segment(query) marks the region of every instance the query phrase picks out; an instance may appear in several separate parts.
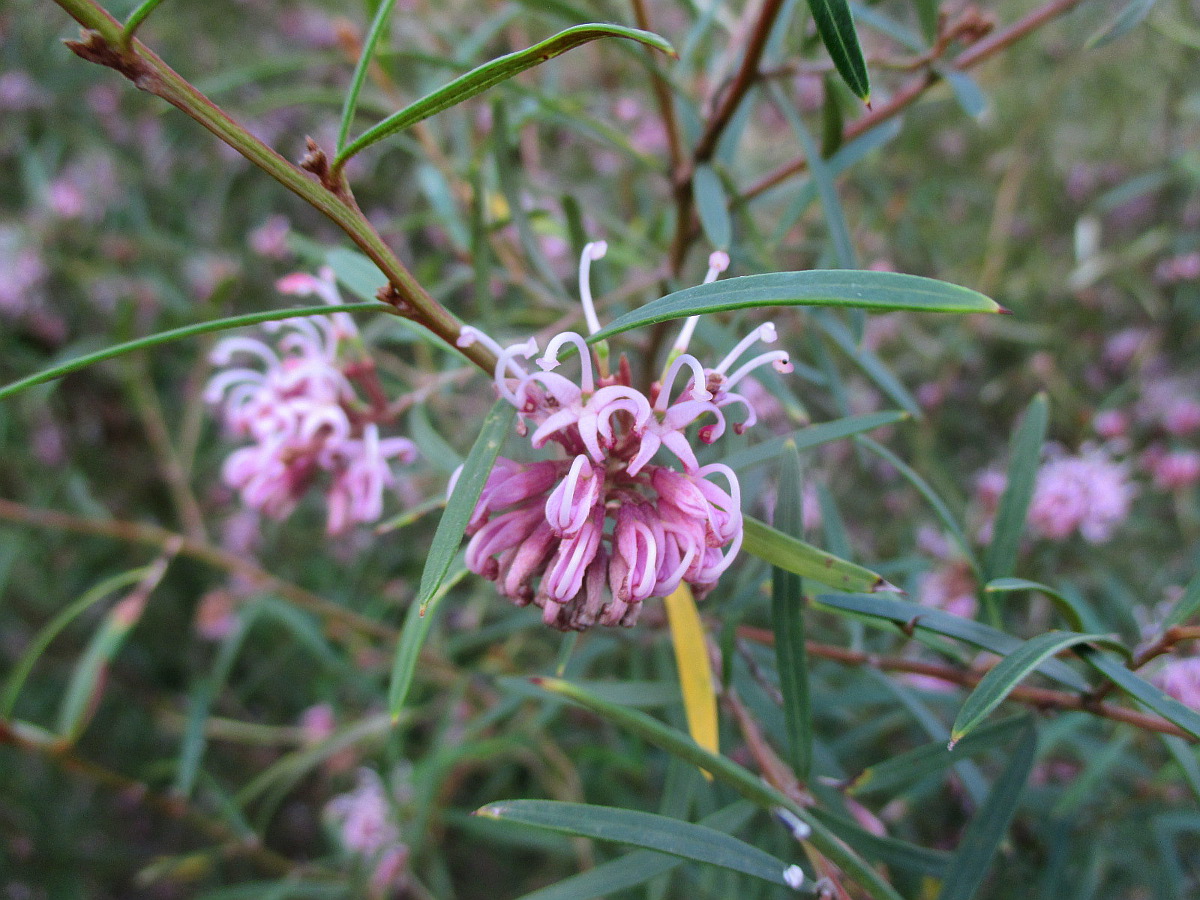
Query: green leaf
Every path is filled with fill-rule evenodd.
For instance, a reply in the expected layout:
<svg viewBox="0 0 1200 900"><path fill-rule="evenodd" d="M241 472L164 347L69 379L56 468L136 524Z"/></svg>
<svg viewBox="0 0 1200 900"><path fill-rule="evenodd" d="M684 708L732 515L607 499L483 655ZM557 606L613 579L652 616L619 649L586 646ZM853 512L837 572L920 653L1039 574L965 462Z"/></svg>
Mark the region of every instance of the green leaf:
<svg viewBox="0 0 1200 900"><path fill-rule="evenodd" d="M939 8L939 0L914 0L918 20L922 34L926 41L931 45L936 39L937 35Z"/></svg>
<svg viewBox="0 0 1200 900"><path fill-rule="evenodd" d="M903 411L886 411L848 417L804 427L790 434L770 439L743 450L734 452L721 461L735 470L744 470L775 458L787 449L794 446L798 450L804 450L908 419L910 415Z"/></svg>
<svg viewBox="0 0 1200 900"><path fill-rule="evenodd" d="M626 844L716 866L749 875L777 885L788 886L782 875L789 865L767 853L736 838L711 828L652 813L602 806L546 800L510 800L487 805L476 811L475 815L522 824L564 834Z"/></svg>
<svg viewBox="0 0 1200 900"><path fill-rule="evenodd" d="M777 567L828 586L847 591L871 591L885 588L887 584L881 576L861 566L843 559L783 533L752 517L745 516L743 520L743 550Z"/></svg>
<svg viewBox="0 0 1200 900"><path fill-rule="evenodd" d="M947 868L937 900L971 900L991 866L992 861L1016 811L1021 794L1035 760L1037 748L1037 733L1031 722L1012 754L1005 768L967 828Z"/></svg>
<svg viewBox="0 0 1200 900"><path fill-rule="evenodd" d="M465 101L500 83L583 44L605 37L613 37L633 40L674 56L674 50L666 40L653 33L621 26L602 24L583 24L568 29L526 49L508 54L475 68L373 126L338 152L333 164L337 170L349 159L364 149L429 117Z"/></svg>
<svg viewBox="0 0 1200 900"><path fill-rule="evenodd" d="M346 143L357 106L358 99L377 46L392 12L396 0L380 0L368 33L362 45L360 53L343 106L336 144L336 150L340 153Z"/></svg>
<svg viewBox="0 0 1200 900"><path fill-rule="evenodd" d="M437 589L426 599L420 603L414 602L410 606L397 644L389 686L389 711L394 719L398 717L404 706L416 672L420 651L431 628L440 602L456 584L466 577L468 571L462 561L462 554L459 554L453 572L441 580Z"/></svg>
<svg viewBox="0 0 1200 900"><path fill-rule="evenodd" d="M1095 49L1118 39L1131 31L1147 17L1155 4L1155 0L1130 0L1123 10L1118 14L1105 26L1092 35L1085 44L1085 49Z"/></svg>
<svg viewBox="0 0 1200 900"><path fill-rule="evenodd" d="M697 210L705 236L714 249L729 250L732 238L732 225L725 188L719 176L710 164L700 164L696 169L693 179L693 193Z"/></svg>
<svg viewBox="0 0 1200 900"><path fill-rule="evenodd" d="M866 831L853 821L834 814L826 810L814 807L810 812L839 837L865 857L896 868L940 878L949 862L950 854L945 851L925 848L894 838L879 836Z"/></svg>
<svg viewBox="0 0 1200 900"><path fill-rule="evenodd" d="M891 794L927 776L941 771L975 754L995 748L1028 720L1027 714L1020 714L984 725L973 731L949 750L944 740L936 740L868 767L848 783L847 792L854 796L878 794Z"/></svg>
<svg viewBox="0 0 1200 900"><path fill-rule="evenodd" d="M5 720L11 719L16 702L22 688L34 666L50 644L68 625L94 605L108 595L138 582L148 574L150 567L141 567L109 577L87 591L74 602L58 613L33 639L10 675L0 705L0 719Z"/></svg>
<svg viewBox="0 0 1200 900"><path fill-rule="evenodd" d="M868 621L884 620L906 630L911 627L915 636L930 633L952 638L997 654L1008 655L1023 644L1019 639L978 622L952 615L946 612L914 603L877 595L851 594L834 594L816 596L816 603L831 610L838 610L864 617ZM1074 690L1085 691L1090 689L1087 681L1073 669L1060 660L1048 659L1039 666L1039 671Z"/></svg>
<svg viewBox="0 0 1200 900"><path fill-rule="evenodd" d="M819 35L839 73L856 96L869 103L870 87L866 64L858 39L847 0L808 0Z"/></svg>
<svg viewBox="0 0 1200 900"><path fill-rule="evenodd" d="M1073 601L1063 593L1040 583L1019 578L996 578L985 585L984 591L988 593L1000 593L1027 590L1037 591L1050 598L1071 629L1082 632L1089 626L1085 625L1085 612Z"/></svg>
<svg viewBox="0 0 1200 900"><path fill-rule="evenodd" d="M1173 723L1196 739L1200 741L1200 714L1138 676L1115 658L1100 652L1080 647L1077 651L1086 662L1115 683L1117 687L1151 710Z"/></svg>
<svg viewBox="0 0 1200 900"><path fill-rule="evenodd" d="M495 462L504 439L509 433L515 410L507 400L500 399L494 405L485 418L477 438L459 475L436 530L426 558L418 593L417 606L424 607L439 589L463 538L466 528Z"/></svg>
<svg viewBox="0 0 1200 900"><path fill-rule="evenodd" d="M799 575L774 566L771 608L772 624L787 738L787 760L802 783L808 780L812 759L812 719L806 650L802 583ZM803 495L800 457L793 442L782 456L777 494L776 523L782 533L796 538L803 533Z"/></svg>
<svg viewBox="0 0 1200 900"><path fill-rule="evenodd" d="M998 312L1002 309L994 301L970 289L923 277L898 273L857 270L808 270L743 276L688 288L664 296L620 317L587 340L593 343L636 328L699 314L752 308L806 306L867 309L877 311L901 310L957 313Z"/></svg>
<svg viewBox="0 0 1200 900"><path fill-rule="evenodd" d="M1103 644L1124 650L1118 638L1112 635L1052 631L1031 639L1009 654L985 675L964 702L952 726L950 741L951 747L983 721L1009 694L1022 681L1043 663L1066 649L1083 644Z"/></svg>
<svg viewBox="0 0 1200 900"><path fill-rule="evenodd" d="M95 363L118 357L139 350L207 333L298 317L328 314L335 312L350 312L372 310L395 314L395 309L379 302L338 305L327 305L256 313L215 320L162 332L103 349L51 367L0 388L0 401L26 389L61 377Z"/></svg>
<svg viewBox="0 0 1200 900"><path fill-rule="evenodd" d="M714 754L700 747L689 736L667 726L644 713L605 703L570 683L559 679L537 678L530 681L550 694L590 710L613 723L630 731L669 753L710 773L715 779L727 784L744 797L765 809L786 808L813 829L807 841L820 853L826 856L877 900L901 900L900 896L856 853L811 815L810 811L767 784L758 776L721 755Z"/></svg>
<svg viewBox="0 0 1200 900"><path fill-rule="evenodd" d="M1039 393L1030 404L1011 442L1010 459L1005 487L996 516L993 536L985 554L984 569L988 580L1012 576L1028 511L1033 494L1042 446L1045 440L1049 416L1048 399L1044 393Z"/></svg>
<svg viewBox="0 0 1200 900"><path fill-rule="evenodd" d="M980 566L967 535L946 503L914 469L887 448L873 440L865 437L857 437L856 442L882 458L897 470L928 502L945 528L950 532L964 557L977 574L980 570Z"/></svg>
<svg viewBox="0 0 1200 900"><path fill-rule="evenodd" d="M644 883L681 865L681 858L650 851L635 851L554 884L522 896L519 900L588 900L592 898L605 897ZM756 810L747 801L739 801L701 820L700 824L724 832L733 831L745 823Z"/></svg>
<svg viewBox="0 0 1200 900"><path fill-rule="evenodd" d="M1181 624L1200 611L1200 570L1189 583L1183 594L1174 605L1165 620L1164 627L1168 627Z"/></svg>
<svg viewBox="0 0 1200 900"><path fill-rule="evenodd" d="M934 65L934 71L944 79L950 86L960 106L966 114L972 118L978 118L986 112L988 103L987 97L974 79L967 73L950 65Z"/></svg>

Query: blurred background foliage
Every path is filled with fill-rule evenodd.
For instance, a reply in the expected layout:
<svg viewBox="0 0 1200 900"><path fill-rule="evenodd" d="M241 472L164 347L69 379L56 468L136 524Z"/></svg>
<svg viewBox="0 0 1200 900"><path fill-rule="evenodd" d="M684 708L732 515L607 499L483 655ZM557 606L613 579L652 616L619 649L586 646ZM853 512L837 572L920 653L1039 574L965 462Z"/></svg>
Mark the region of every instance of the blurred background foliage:
<svg viewBox="0 0 1200 900"><path fill-rule="evenodd" d="M9 678L46 623L109 577L132 572L64 628L39 658L9 714L52 731L73 686L90 692L71 725L79 739L47 752L0 746L0 890L6 898L319 896L518 897L625 851L468 816L481 804L521 796L594 803L699 820L735 797L639 738L504 679L563 671L684 728L664 615L654 606L635 630L562 638L472 575L457 583L432 628L410 703L393 729L384 707L392 650L437 519L431 511L396 529L327 538L317 498L280 524L241 510L218 474L227 449L201 397L212 339L200 338L93 367L0 403L0 661ZM982 64L956 92L940 82L897 118L844 145L834 136L865 110L831 72L805 7L790 3L763 59L769 76L728 128L712 161L717 193L730 201L732 274L851 265L927 275L983 290L1014 313L1006 317L870 316L859 344L853 318L790 310L775 317L798 373L774 384L774 414L721 452L735 453L804 424L879 410L908 410L909 419L872 434L928 481L974 542L989 513L979 475L1008 465L1010 434L1039 390L1050 398L1049 438L1070 454L1091 441L1125 462L1138 494L1107 541L1029 536L1014 574L1056 587L1131 646L1152 634L1195 573L1200 525L1196 480L1158 478L1154 454L1198 451L1196 431L1174 433L1153 410L1198 393L1196 344L1200 325L1200 7L1188 0L1162 0L1134 30L1093 50L1084 46L1122 7L1091 1ZM378 284L357 277L338 230L175 111L61 48L76 30L51 3L10 0L0 12L0 161L0 378L5 382L104 345L207 319L289 305L271 286L283 273L329 263L369 300ZM700 279L709 247L701 234L678 272L670 264L675 222L668 145L649 72L670 78L687 147L737 63L748 19L738 3L650 3L651 26L681 53L676 63L619 40L581 47L355 158L348 171L362 209L431 293L462 317L510 340L578 318L573 272L583 240L606 238L611 252L594 270L603 319ZM1200 774L1193 747L1082 712L1044 715L1036 765L984 897L1185 897L1198 888ZM329 147L371 5L247 0L214 4L167 3L140 33L171 65L291 160L310 136ZM1007 761L1013 729L975 759L878 793L846 794L844 780L904 750L944 739L964 692L837 661L813 659L814 795L864 829L940 851L951 850ZM980 619L1025 639L1061 623L1040 594L983 594L920 491L867 445L844 441L803 453L808 540L870 566L929 606L974 599ZM361 100L355 132L472 66L583 21L636 22L627 3L441 3L401 0ZM388 516L439 496L493 398L484 378L388 316L360 320L390 394L414 399L405 424L426 458L409 471ZM783 732L774 655L752 638L769 623L768 567L746 555L700 608L724 656L724 679L779 746ZM924 3L888 0L855 11L878 106L908 81ZM370 885L377 861L356 857L331 798L372 785L359 766L378 773L406 858L390 886ZM784 896L785 889L690 862L611 897ZM922 657L903 635L817 610L807 616L811 639L880 655L971 660L962 650ZM805 154L795 114L833 165L851 155L831 207L805 172L746 198L762 176ZM736 833L784 860L800 856L785 828L757 813ZM930 872L892 859L888 876L905 897L937 896ZM745 467L744 494L769 516L777 463ZM126 636L112 610L139 579L151 594ZM725 708L721 748L753 769L743 730ZM702 322L699 340L721 348L743 329L737 316ZM646 331L616 339L640 369L662 338ZM107 626L122 633L89 683L81 668ZM1032 6L1003 0L981 14L1008 25ZM1097 434L1098 413L1127 416L1120 433ZM708 208L707 237L727 226Z"/></svg>

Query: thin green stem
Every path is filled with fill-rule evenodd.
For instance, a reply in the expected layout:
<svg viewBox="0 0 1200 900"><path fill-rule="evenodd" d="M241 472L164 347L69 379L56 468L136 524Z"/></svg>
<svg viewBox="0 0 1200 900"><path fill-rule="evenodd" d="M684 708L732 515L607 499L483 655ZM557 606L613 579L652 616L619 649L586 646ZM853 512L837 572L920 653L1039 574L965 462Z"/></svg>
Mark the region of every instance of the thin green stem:
<svg viewBox="0 0 1200 900"><path fill-rule="evenodd" d="M168 101L337 224L356 245L378 266L390 282L386 298L402 313L454 347L464 324L431 296L400 261L359 210L343 179L332 179L325 155L312 143L304 169L289 162L225 113L138 40L123 50L120 45L122 25L93 0L53 0L91 33L74 42L68 42L68 47L82 58L117 70L139 88ZM490 374L494 369L496 358L481 341L462 349L463 354ZM315 180L307 172L315 173L320 180Z"/></svg>
<svg viewBox="0 0 1200 900"><path fill-rule="evenodd" d="M392 12L396 0L384 0L380 4L362 48L345 100L336 145L336 153L339 157L345 147L361 90L365 82L376 47Z"/></svg>
<svg viewBox="0 0 1200 900"><path fill-rule="evenodd" d="M121 47L128 50L138 29L143 22L164 0L145 0L129 16L122 29L119 42Z"/></svg>

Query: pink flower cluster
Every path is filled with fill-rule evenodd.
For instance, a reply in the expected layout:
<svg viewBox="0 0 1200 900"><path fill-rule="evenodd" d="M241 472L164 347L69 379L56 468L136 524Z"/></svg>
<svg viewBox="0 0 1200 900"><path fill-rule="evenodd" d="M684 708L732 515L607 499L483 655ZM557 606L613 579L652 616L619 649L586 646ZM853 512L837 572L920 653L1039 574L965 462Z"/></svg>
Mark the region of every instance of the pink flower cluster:
<svg viewBox="0 0 1200 900"><path fill-rule="evenodd" d="M1028 514L1028 524L1033 533L1045 539L1060 541L1077 532L1089 543L1097 544L1107 542L1129 515L1137 489L1131 480L1128 464L1115 460L1106 449L1086 444L1077 455L1071 455L1056 446L1038 471ZM989 468L976 479L976 501L987 517L978 535L982 541L990 540L994 516L1007 480L1002 472Z"/></svg>
<svg viewBox="0 0 1200 900"><path fill-rule="evenodd" d="M352 791L333 798L325 805L324 815L337 826L339 838L344 848L372 866L370 882L371 896L390 896L404 885L407 879L408 848L402 841L383 782L377 773L365 768L359 770L357 787Z"/></svg>
<svg viewBox="0 0 1200 900"><path fill-rule="evenodd" d="M623 358L616 374L597 373L600 362L581 335L567 331L553 338L531 372L523 363L539 351L534 340L504 349L475 328L464 329L459 344L485 341L498 356L494 381L499 394L517 409L521 435L529 435L534 449L555 441L565 452L565 458L524 464L501 458L488 479L468 527L467 567L496 582L501 592L519 605L536 603L546 623L563 630L602 625L633 625L646 598L669 595L684 581L704 596L734 559L743 538L739 483L733 471L723 464L700 465L686 430L703 418L697 434L701 443L713 443L729 428L738 433L757 421L753 405L735 389L750 372L769 363L782 373L791 370L786 351L767 351L737 365L753 344L776 340L771 324L759 326L712 369L683 351L695 322L688 322L661 380L646 394L630 385L629 366ZM591 333L598 331L587 281L589 262L603 255L604 244L588 244L580 269L581 291ZM556 372L563 349L578 350L578 382ZM712 254L707 284L729 264L725 253ZM676 458L683 471L652 461L663 448ZM744 418L730 425L725 412L732 407L744 409ZM674 391L679 374L688 373L683 390Z"/></svg>
<svg viewBox="0 0 1200 900"><path fill-rule="evenodd" d="M1153 680L1163 691L1193 709L1200 710L1200 656L1170 659L1156 674Z"/></svg>
<svg viewBox="0 0 1200 900"><path fill-rule="evenodd" d="M1108 541L1128 516L1136 490L1129 478L1128 466L1113 460L1102 448L1086 447L1076 456L1059 454L1046 461L1038 472L1028 517L1031 527L1045 538L1061 541L1076 531L1089 543L1097 544Z"/></svg>
<svg viewBox="0 0 1200 900"><path fill-rule="evenodd" d="M231 453L222 469L224 482L239 492L243 504L280 520L290 514L302 496L323 472L327 477L328 533L340 535L356 523L376 521L382 513L384 488L397 486L392 461L412 462L416 456L416 446L406 438L380 436L379 425L389 416L370 362L363 357L356 328L346 312L268 323L267 329L281 334L274 347L259 339L238 336L224 339L213 350L211 361L222 369L207 384L205 400L220 405L223 421L232 436L250 439L251 443ZM331 271L325 269L319 278L300 273L286 276L277 285L281 292L298 295L316 294L334 305L340 302ZM339 355L344 343L358 346L358 358L343 361ZM355 380L364 384L372 401L363 403L354 385ZM238 357L259 365L234 363Z"/></svg>

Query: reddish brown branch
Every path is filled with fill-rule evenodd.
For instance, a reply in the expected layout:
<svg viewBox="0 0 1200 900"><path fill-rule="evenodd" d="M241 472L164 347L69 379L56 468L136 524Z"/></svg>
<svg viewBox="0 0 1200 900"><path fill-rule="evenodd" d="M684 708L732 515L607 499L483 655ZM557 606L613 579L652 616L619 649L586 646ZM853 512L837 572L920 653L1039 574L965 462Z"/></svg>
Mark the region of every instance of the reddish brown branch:
<svg viewBox="0 0 1200 900"><path fill-rule="evenodd" d="M1078 711L1129 724L1148 730L1181 737L1196 743L1195 738L1166 719L1120 706L1100 702L1089 695L1078 695L1062 691L1019 685L1009 695L1010 699L1046 710ZM810 655L850 665L867 666L884 671L896 671L924 675L965 687L975 687L987 672L899 657L882 656L810 641L805 644ZM774 645L774 635L770 630L748 626L739 626L738 635L745 639L768 645Z"/></svg>

